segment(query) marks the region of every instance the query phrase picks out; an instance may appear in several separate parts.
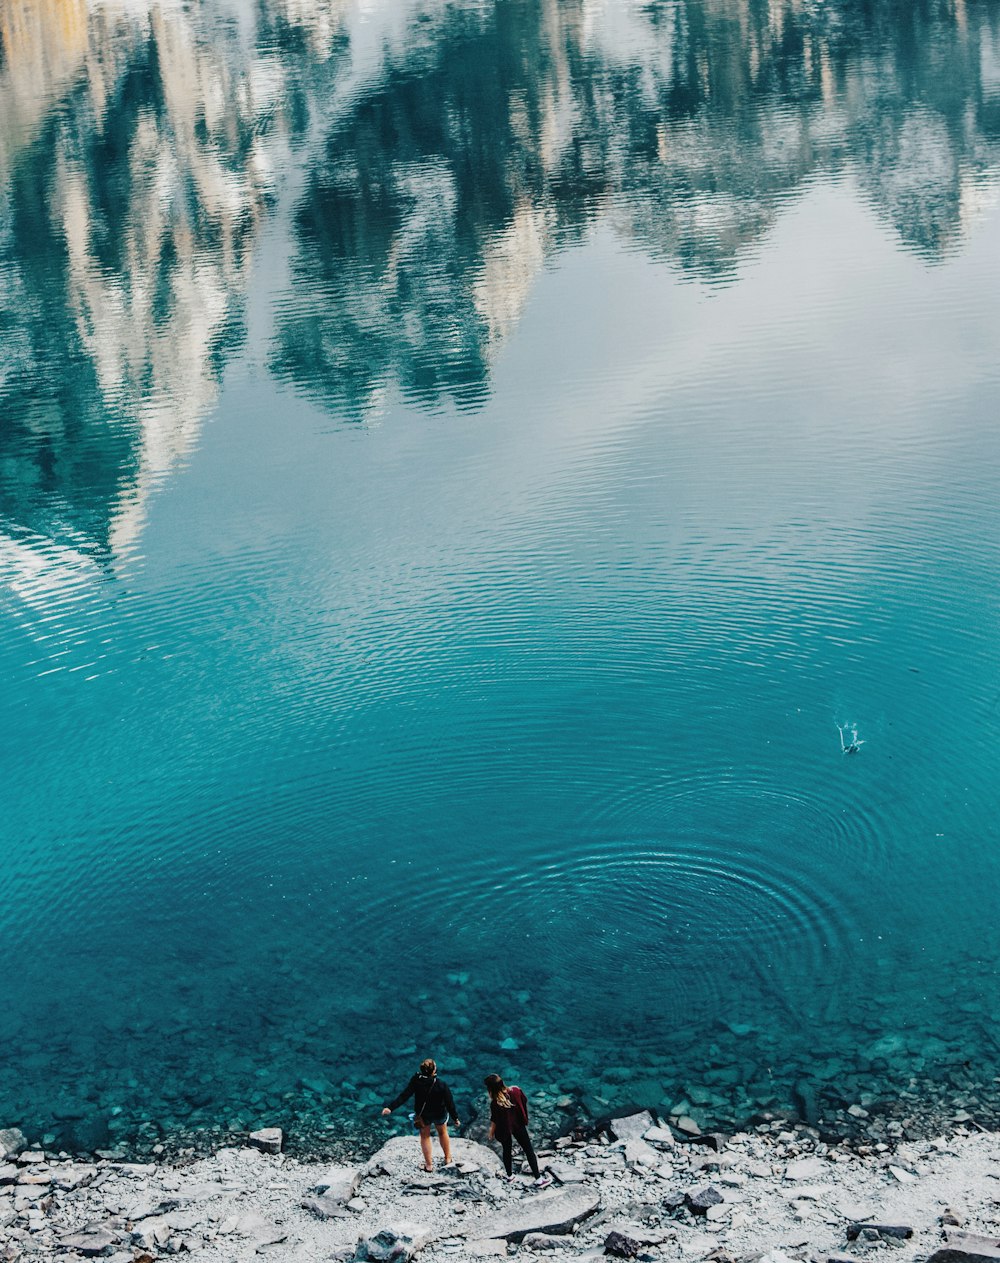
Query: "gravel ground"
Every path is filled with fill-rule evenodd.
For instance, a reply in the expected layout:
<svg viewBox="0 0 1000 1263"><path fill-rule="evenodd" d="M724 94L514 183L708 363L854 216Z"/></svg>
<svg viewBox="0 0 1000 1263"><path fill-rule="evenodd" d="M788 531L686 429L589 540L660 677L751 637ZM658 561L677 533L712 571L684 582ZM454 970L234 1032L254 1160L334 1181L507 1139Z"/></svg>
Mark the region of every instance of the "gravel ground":
<svg viewBox="0 0 1000 1263"><path fill-rule="evenodd" d="M637 1115L586 1141L564 1143L541 1158L554 1177L552 1187L540 1192L525 1174L508 1184L493 1149L467 1140L455 1140L455 1166L422 1172L415 1138L395 1138L358 1167L324 1167L252 1148L229 1148L183 1165L139 1165L108 1161L83 1162L21 1150L0 1161L0 1258L7 1260L110 1258L116 1263L146 1262L177 1252L197 1263L243 1263L265 1256L279 1263L355 1258L359 1245L387 1228L382 1258L395 1246L429 1261L509 1254L524 1258L554 1251L565 1257L603 1256L609 1233L621 1233L637 1256L648 1260L703 1259L827 1259L832 1255L917 1260L929 1258L950 1227L991 1236L1000 1233L1000 1135L959 1130L938 1139L883 1147L865 1156L795 1133L719 1137L719 1150L679 1143L648 1116ZM870 1226L884 1222L913 1229L909 1239L885 1239ZM380 1257L377 1243L360 1249L359 1257ZM852 1223L867 1225L852 1243L847 1230Z"/></svg>

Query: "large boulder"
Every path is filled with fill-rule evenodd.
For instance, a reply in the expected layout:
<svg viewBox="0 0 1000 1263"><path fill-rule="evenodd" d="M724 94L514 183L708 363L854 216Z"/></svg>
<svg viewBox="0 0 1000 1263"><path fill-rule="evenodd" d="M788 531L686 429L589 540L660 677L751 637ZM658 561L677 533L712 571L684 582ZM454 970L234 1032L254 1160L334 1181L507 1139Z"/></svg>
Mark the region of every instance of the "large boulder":
<svg viewBox="0 0 1000 1263"><path fill-rule="evenodd" d="M417 1137L398 1136L390 1139L371 1158L364 1169L363 1176L369 1176L380 1172L401 1179L410 1180L420 1169L420 1151ZM485 1145L460 1137L452 1137L451 1142L452 1156L456 1166L466 1173L477 1170L482 1170L491 1173L504 1170L498 1153ZM440 1156L435 1154L435 1162L440 1163ZM438 1165L439 1172L445 1169Z"/></svg>
<svg viewBox="0 0 1000 1263"><path fill-rule="evenodd" d="M531 1232L553 1234L570 1233L576 1225L596 1212L600 1206L600 1195L590 1188L573 1188L548 1192L525 1198L512 1207L496 1211L470 1223L463 1233L468 1240L503 1239L518 1241Z"/></svg>

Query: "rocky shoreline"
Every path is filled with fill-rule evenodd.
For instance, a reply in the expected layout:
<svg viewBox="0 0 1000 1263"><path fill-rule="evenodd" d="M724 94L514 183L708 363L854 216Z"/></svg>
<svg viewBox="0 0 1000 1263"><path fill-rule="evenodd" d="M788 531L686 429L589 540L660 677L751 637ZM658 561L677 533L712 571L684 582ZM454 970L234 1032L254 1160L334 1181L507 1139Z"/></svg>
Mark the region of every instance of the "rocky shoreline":
<svg viewBox="0 0 1000 1263"><path fill-rule="evenodd" d="M889 1255L900 1263L996 1263L1000 1258L1000 1134L959 1126L936 1138L866 1145L827 1144L806 1127L688 1136L643 1110L606 1120L586 1136L560 1136L539 1157L553 1178L553 1187L539 1192L524 1174L506 1181L495 1149L468 1137L454 1141L455 1165L420 1171L415 1138L394 1136L367 1160L330 1167L283 1154L281 1132L270 1128L206 1156L154 1163L127 1162L103 1155L86 1160L30 1148L17 1129L0 1130L0 1258L9 1263L54 1259L72 1263L99 1256L117 1263L152 1263L168 1255L186 1255L195 1263L248 1263L262 1254L279 1262L419 1258L427 1262L497 1256L614 1257L716 1263L838 1262Z"/></svg>

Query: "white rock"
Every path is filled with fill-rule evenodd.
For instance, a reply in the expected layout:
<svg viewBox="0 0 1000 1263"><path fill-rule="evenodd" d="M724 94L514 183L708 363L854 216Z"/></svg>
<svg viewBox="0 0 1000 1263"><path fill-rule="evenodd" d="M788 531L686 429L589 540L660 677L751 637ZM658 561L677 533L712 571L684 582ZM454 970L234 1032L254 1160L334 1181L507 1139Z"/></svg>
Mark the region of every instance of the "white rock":
<svg viewBox="0 0 1000 1263"><path fill-rule="evenodd" d="M813 1180L820 1178L829 1173L829 1164L822 1159L814 1157L808 1157L789 1163L785 1172L785 1178L791 1180Z"/></svg>
<svg viewBox="0 0 1000 1263"><path fill-rule="evenodd" d="M346 1166L332 1166L327 1168L313 1186L313 1190L316 1194L346 1203L355 1196L361 1179L361 1168Z"/></svg>
<svg viewBox="0 0 1000 1263"><path fill-rule="evenodd" d="M0 1130L0 1160L15 1157L25 1148L27 1142L23 1133L17 1128L7 1128Z"/></svg>
<svg viewBox="0 0 1000 1263"><path fill-rule="evenodd" d="M628 1139L625 1144L625 1160L627 1165L633 1168L652 1168L658 1166L660 1162L660 1154L650 1145L640 1139Z"/></svg>
<svg viewBox="0 0 1000 1263"><path fill-rule="evenodd" d="M658 1126L654 1126L647 1129L643 1134L642 1138L649 1143L655 1145L666 1148L671 1148L675 1146L676 1142L672 1132L667 1128Z"/></svg>
<svg viewBox="0 0 1000 1263"><path fill-rule="evenodd" d="M833 1185L825 1184L816 1184L814 1185L800 1185L793 1188L783 1188L778 1190L781 1196L789 1200L807 1200L818 1201L834 1193L835 1189Z"/></svg>
<svg viewBox="0 0 1000 1263"><path fill-rule="evenodd" d="M617 1141L627 1141L633 1139L641 1139L645 1133L654 1125L655 1120L649 1111L642 1111L636 1113L611 1120L610 1128Z"/></svg>

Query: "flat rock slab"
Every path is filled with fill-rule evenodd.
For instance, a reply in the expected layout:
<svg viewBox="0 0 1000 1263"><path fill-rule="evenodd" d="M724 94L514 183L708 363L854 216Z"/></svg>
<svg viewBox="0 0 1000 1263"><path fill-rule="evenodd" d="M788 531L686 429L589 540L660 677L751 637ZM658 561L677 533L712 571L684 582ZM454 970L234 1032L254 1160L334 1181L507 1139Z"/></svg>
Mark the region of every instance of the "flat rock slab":
<svg viewBox="0 0 1000 1263"><path fill-rule="evenodd" d="M808 1157L789 1163L786 1169L784 1178L795 1181L811 1181L820 1180L830 1173L830 1164L822 1159L814 1157Z"/></svg>
<svg viewBox="0 0 1000 1263"><path fill-rule="evenodd" d="M550 1173L561 1185L586 1183L587 1178L586 1173L579 1168L562 1161L555 1160L549 1162L546 1168Z"/></svg>
<svg viewBox="0 0 1000 1263"><path fill-rule="evenodd" d="M348 1217L349 1213L343 1200L323 1194L304 1198L300 1203L301 1207L322 1220Z"/></svg>
<svg viewBox="0 0 1000 1263"><path fill-rule="evenodd" d="M556 1234L568 1233L577 1224L596 1212L600 1206L600 1194L589 1189L575 1188L545 1193L524 1199L512 1207L485 1216L469 1225L464 1234L469 1241L503 1238L518 1241L530 1232Z"/></svg>
<svg viewBox="0 0 1000 1263"><path fill-rule="evenodd" d="M945 1234L946 1245L932 1254L928 1263L965 1263L991 1263L1000 1258L1000 1239L953 1229L949 1229Z"/></svg>
<svg viewBox="0 0 1000 1263"><path fill-rule="evenodd" d="M985 1244L977 1246L964 1245L966 1246L947 1245L937 1250L930 1257L927 1263L995 1263L1000 1257L1000 1250L995 1246Z"/></svg>
<svg viewBox="0 0 1000 1263"><path fill-rule="evenodd" d="M103 1228L99 1228L91 1231L85 1231L61 1238L61 1244L65 1247L72 1249L85 1256L92 1257L104 1254L114 1247L120 1240L119 1236Z"/></svg>

